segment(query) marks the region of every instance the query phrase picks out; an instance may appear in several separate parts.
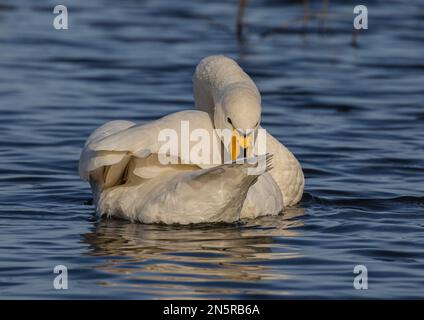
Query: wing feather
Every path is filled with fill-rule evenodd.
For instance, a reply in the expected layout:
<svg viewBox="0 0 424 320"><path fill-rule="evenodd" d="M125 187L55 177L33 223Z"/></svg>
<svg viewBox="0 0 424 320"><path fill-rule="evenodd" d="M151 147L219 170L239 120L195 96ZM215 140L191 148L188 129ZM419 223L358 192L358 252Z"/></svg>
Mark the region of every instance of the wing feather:
<svg viewBox="0 0 424 320"><path fill-rule="evenodd" d="M113 166L120 164L124 160L128 163L128 156L143 159L148 157L149 155L158 153L163 143L158 140L160 131L164 129L171 129L177 132L179 140L181 140L182 121L188 121L189 127L189 132L195 129L200 128L204 129L213 135L213 124L208 114L204 112L195 110L189 110L174 113L152 122L140 126L128 121L115 121L109 122L94 131L89 137L81 154L80 163L80 177L85 180L90 180L90 173L102 167ZM144 169L137 165L137 175L144 177L155 176L165 168L152 166ZM117 181L120 179L116 175L125 171L120 165L119 170L105 171L105 175L113 173L113 178L109 181ZM184 160L190 160L186 155L180 155L180 148L175 155L171 152L170 157L177 157ZM197 142L190 142L190 149L195 143ZM103 177L102 185L106 181L106 177Z"/></svg>

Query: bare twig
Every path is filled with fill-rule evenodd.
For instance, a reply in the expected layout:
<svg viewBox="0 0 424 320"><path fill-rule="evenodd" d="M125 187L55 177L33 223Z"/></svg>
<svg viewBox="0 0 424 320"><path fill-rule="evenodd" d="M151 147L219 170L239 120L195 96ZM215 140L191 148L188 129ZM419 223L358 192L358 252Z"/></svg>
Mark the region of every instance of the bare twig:
<svg viewBox="0 0 424 320"><path fill-rule="evenodd" d="M238 13L237 15L236 30L238 40L242 40L243 38L243 30L244 26L243 23L244 13L247 1L248 0L239 0Z"/></svg>

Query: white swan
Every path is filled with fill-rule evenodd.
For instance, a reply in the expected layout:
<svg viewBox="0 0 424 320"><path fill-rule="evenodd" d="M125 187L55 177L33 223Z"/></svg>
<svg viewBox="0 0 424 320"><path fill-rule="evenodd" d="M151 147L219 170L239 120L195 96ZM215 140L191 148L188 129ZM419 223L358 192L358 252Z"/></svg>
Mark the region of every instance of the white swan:
<svg viewBox="0 0 424 320"><path fill-rule="evenodd" d="M193 160L179 148L168 151L169 155L177 158L186 164L163 164L159 159L164 142L158 141L159 134L164 129L172 129L181 134L181 121L188 121L190 134L199 129L207 130L210 134L211 150L220 149L233 151L234 143L226 146L213 129L230 129L243 147L247 147L251 131L259 128L261 112L260 95L254 83L233 60L222 56L212 56L202 60L197 67L193 77L195 105L198 111L190 110L175 113L141 126L129 121L111 121L94 131L87 140L81 154L79 169L81 178L90 182L98 214L124 218L145 223L175 223L184 224L206 222L232 222L244 218L252 218L267 214L278 214L285 207L299 202L303 192L304 178L300 165L292 153L269 134L266 141L267 153L274 156L271 170L269 156L267 156L267 172L260 175L252 175L247 172L254 165L248 164L216 164L213 152L208 152L205 157L211 161L205 162ZM190 140L188 148L192 150L197 144ZM263 160L264 155L256 157Z"/></svg>

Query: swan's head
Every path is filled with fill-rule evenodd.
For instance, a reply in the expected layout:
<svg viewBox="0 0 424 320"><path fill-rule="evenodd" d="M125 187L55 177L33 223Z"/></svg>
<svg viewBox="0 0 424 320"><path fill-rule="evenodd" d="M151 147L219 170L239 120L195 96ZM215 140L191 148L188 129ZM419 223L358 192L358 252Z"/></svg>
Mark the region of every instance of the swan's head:
<svg viewBox="0 0 424 320"><path fill-rule="evenodd" d="M232 153L233 160L239 156L239 146L245 149L251 148L252 146L253 134L259 127L261 119L261 103L259 94L253 91L249 88L237 87L232 89L227 90L220 99L220 103L215 106L214 121L215 128L223 130L226 129L233 133L231 150L235 150Z"/></svg>

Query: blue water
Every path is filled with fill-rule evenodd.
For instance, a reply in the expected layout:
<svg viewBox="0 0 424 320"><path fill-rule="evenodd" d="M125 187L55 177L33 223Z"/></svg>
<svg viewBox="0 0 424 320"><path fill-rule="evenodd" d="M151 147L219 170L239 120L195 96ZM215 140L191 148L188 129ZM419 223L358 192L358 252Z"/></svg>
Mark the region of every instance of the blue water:
<svg viewBox="0 0 424 320"><path fill-rule="evenodd" d="M54 1L3 0L0 6L0 298L297 298L424 298L424 3L420 0L398 1L366 1L369 11L369 29L356 35L356 46L351 46L354 1L330 0L327 15L315 15L322 10L322 1L311 1L310 16L306 21L302 1L249 0L246 9L244 39L235 38L236 1L153 1L121 0L59 1L69 8L69 30L56 31L52 26ZM133 224L117 220L98 220L94 214L89 185L79 180L77 169L80 150L90 132L105 122L116 119L126 119L144 123L175 111L192 108L191 75L200 58L217 53L234 57L255 80L263 96L263 125L295 153L304 167L306 187L302 202L282 215L231 225L208 225L184 227ZM60 264L68 268L69 290L55 290L53 267ZM368 290L354 290L355 265L365 265L368 270Z"/></svg>

